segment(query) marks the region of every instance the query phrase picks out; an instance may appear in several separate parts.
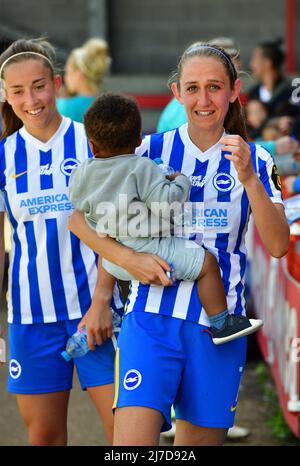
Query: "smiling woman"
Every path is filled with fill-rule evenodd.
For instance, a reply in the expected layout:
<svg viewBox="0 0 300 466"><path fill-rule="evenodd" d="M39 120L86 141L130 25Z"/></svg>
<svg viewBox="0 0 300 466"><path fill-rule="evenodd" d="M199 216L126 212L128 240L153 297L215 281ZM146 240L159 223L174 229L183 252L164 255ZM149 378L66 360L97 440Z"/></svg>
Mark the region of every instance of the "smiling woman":
<svg viewBox="0 0 300 466"><path fill-rule="evenodd" d="M229 105L235 102L239 94L241 82L237 78L231 88L230 80L222 63L217 61L213 58L207 56L200 61L198 57L190 58L183 68L179 84L173 83L172 88L175 96L185 107L189 121L189 129L190 135L195 143L204 151L209 147L210 143L206 143L204 135L209 131L211 139L212 135L217 142L222 135L223 129L222 125L228 111ZM199 71L203 70L203 74Z"/></svg>
<svg viewBox="0 0 300 466"><path fill-rule="evenodd" d="M13 58L5 64L3 75L5 81L6 99L16 115L23 123L26 129L35 137L45 142L52 136L58 128L61 122L61 118L56 108L55 91L60 87L61 79L59 75L52 76L54 71L45 66L46 61L37 55L33 55L29 60L26 53L22 61L13 63ZM19 54L19 60L23 58Z"/></svg>
<svg viewBox="0 0 300 466"><path fill-rule="evenodd" d="M1 55L0 78L4 84L4 101L2 110L3 122L3 128L2 137L5 137L27 123L34 129L35 125L30 123L30 117L33 118L41 113L45 113L51 109L54 114L55 118L54 126L58 127L60 121L58 111L55 112L55 97L51 103L52 87L60 87L60 78L57 74L55 77L54 63L55 51L48 42L40 40L33 42L34 46L30 46L27 41L17 41ZM53 124L51 120L48 115L48 119Z"/></svg>
<svg viewBox="0 0 300 466"><path fill-rule="evenodd" d="M116 362L116 382L114 436L114 445L158 445L160 432L171 428L171 405L173 404L176 416L175 445L219 445L223 443L228 428L233 425L237 402L237 395L246 357L246 340L242 338L226 343L217 351L209 333L206 309L198 298L195 283L180 281L163 288L144 281L145 274L140 272L144 257L139 253L132 254L129 262L122 252L111 261L129 271L135 277L140 277L141 282L133 280L118 344ZM234 316L245 315L244 279L246 266L245 234L251 212L263 241L272 255L279 257L287 251L289 243L289 229L285 218L280 191L272 178L273 166L272 158L262 147L247 143L244 122L238 97L240 83L230 56L221 48L210 44L196 43L184 52L173 80L172 89L177 99L185 106L188 122L178 128L158 134L147 135L135 153L154 159L161 153L163 161L195 181L189 193L189 200L210 210L223 209L225 225L220 222L212 231L210 218L200 231L195 228L190 239L202 245L217 258L227 298L228 312ZM106 257L109 251L104 250L105 239L87 231L75 221L70 223L72 230ZM111 244L111 250L117 251L118 245ZM215 288L210 284L210 293L215 293Z"/></svg>
<svg viewBox="0 0 300 466"><path fill-rule="evenodd" d="M103 422L108 441L112 440L112 420L111 407L113 399L114 361L115 351L112 341L112 307L121 314L123 306L115 281L98 272L101 268L101 260L97 266L94 253L67 231L67 224L72 206L69 199L68 186L72 168L91 156L83 125L61 116L56 108L56 92L62 81L55 71L55 55L52 47L46 40L17 40L0 57L0 77L4 83L5 99L2 108L3 132L0 143L0 257L4 257L3 230L3 217L6 210L13 231L10 258L8 313L9 331L9 368L8 391L16 394L20 412L28 428L29 442L33 445L65 445L67 441L67 416L69 393L72 386L73 367L75 363L82 388L88 391ZM83 358L67 365L61 356L68 339L77 329L78 325L85 325L84 317L87 312L92 315L99 305L99 300L105 303L103 313L94 320L100 329L95 337L98 347ZM114 298L106 300L98 289L102 282ZM4 264L1 259L0 270L1 278Z"/></svg>
<svg viewBox="0 0 300 466"><path fill-rule="evenodd" d="M234 134L239 134L243 139L247 139L245 123L242 117L241 106L238 95L241 87L241 82L238 78L236 69L229 55L222 49L209 44L195 43L184 52L179 62L177 70L171 78L171 88L177 100L184 105L189 121L189 132L192 139L203 151L209 148L213 139L219 140L223 131L223 123L226 130ZM208 136L210 141L205 142Z"/></svg>

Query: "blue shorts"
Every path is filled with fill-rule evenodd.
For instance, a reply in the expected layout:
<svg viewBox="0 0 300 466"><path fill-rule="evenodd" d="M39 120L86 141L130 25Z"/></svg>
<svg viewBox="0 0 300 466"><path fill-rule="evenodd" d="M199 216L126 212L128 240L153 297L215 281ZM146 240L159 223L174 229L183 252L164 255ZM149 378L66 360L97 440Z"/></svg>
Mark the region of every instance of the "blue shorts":
<svg viewBox="0 0 300 466"><path fill-rule="evenodd" d="M62 358L61 353L65 348L68 338L77 330L77 326L81 319L42 324L9 324L8 328L9 354L9 360L8 391L17 394L40 394L68 390L72 388L73 369L75 364L82 389L114 383L114 369L115 349L111 338L102 345L96 347L95 351L90 351L84 356L67 362Z"/></svg>
<svg viewBox="0 0 300 466"><path fill-rule="evenodd" d="M114 407L142 406L156 409L162 413L164 421L161 431L169 430L171 426L171 407L173 403L177 419L184 420L198 426L216 428L228 428L233 425L237 404L238 392L246 358L246 336L222 345L214 345L206 327L195 323L167 316L144 312L131 312L125 316L118 342L116 359L115 394Z"/></svg>

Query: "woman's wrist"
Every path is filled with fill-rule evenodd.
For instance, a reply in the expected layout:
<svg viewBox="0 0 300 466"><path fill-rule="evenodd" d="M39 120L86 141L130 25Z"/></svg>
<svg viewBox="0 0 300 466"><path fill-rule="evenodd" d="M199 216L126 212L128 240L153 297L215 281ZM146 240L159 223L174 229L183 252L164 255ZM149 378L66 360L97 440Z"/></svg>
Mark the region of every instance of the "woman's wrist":
<svg viewBox="0 0 300 466"><path fill-rule="evenodd" d="M245 181L244 180L243 184L245 188L246 189L256 189L260 182L260 181L256 173L255 173Z"/></svg>
<svg viewBox="0 0 300 466"><path fill-rule="evenodd" d="M123 268L127 269L128 265L131 264L134 259L135 253L136 255L135 251L127 247L123 246L122 249L118 255L118 257L115 263L119 266Z"/></svg>
<svg viewBox="0 0 300 466"><path fill-rule="evenodd" d="M92 298L92 302L93 304L102 305L110 305L111 303L112 298L113 294L113 289L102 289L104 288L97 290L96 289Z"/></svg>

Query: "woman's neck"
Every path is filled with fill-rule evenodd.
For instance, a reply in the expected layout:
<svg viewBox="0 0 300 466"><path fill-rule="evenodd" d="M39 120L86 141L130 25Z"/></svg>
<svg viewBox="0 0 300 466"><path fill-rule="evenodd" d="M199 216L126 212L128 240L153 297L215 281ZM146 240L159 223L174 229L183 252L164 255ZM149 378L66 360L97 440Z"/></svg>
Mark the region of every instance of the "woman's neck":
<svg viewBox="0 0 300 466"><path fill-rule="evenodd" d="M26 131L32 136L42 142L45 143L50 140L57 131L61 124L62 120L62 116L57 112L51 121L47 126L46 128L25 127Z"/></svg>
<svg viewBox="0 0 300 466"><path fill-rule="evenodd" d="M99 94L100 92L100 88L98 92L97 93L96 89L87 82L83 80L79 83L76 93L78 94L76 95L87 96L95 96Z"/></svg>
<svg viewBox="0 0 300 466"><path fill-rule="evenodd" d="M211 131L203 130L202 131L197 128L193 128L192 126L188 125L188 133L191 140L199 149L203 152L207 151L210 147L214 146L221 138L224 132L224 128L222 127L217 128Z"/></svg>

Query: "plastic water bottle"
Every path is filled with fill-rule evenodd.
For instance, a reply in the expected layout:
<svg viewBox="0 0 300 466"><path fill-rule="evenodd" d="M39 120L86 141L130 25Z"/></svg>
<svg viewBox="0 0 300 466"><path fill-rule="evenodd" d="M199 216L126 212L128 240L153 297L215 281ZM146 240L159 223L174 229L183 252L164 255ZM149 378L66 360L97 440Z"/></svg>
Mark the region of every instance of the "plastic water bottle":
<svg viewBox="0 0 300 466"><path fill-rule="evenodd" d="M166 271L166 274L169 279L174 282L176 281L177 277L176 278L176 273L175 271L172 263L168 264L170 265L170 271Z"/></svg>
<svg viewBox="0 0 300 466"><path fill-rule="evenodd" d="M61 354L61 355L67 362L74 358L81 357L88 353L91 350L88 346L86 328L85 326L78 330L68 339L67 343L66 348ZM112 322L113 330L113 334L112 338L114 346L116 346L116 342L114 341L116 338L116 333L120 332L121 322L122 318L117 312L113 311L113 316Z"/></svg>
<svg viewBox="0 0 300 466"><path fill-rule="evenodd" d="M171 175L175 173L175 170L170 166L164 163L162 159L160 158L156 158L152 161L158 165L162 172L165 176Z"/></svg>
<svg viewBox="0 0 300 466"><path fill-rule="evenodd" d="M70 361L73 358L82 357L90 350L88 346L87 339L86 327L82 327L78 330L68 339L65 351L62 352L61 355L66 361Z"/></svg>
<svg viewBox="0 0 300 466"><path fill-rule="evenodd" d="M113 332L115 333L119 332L121 328L122 318L120 314L117 313L119 312L113 311L112 322Z"/></svg>

